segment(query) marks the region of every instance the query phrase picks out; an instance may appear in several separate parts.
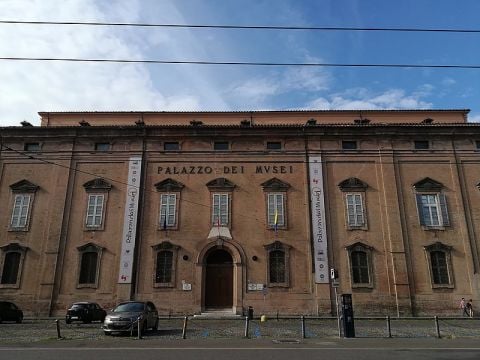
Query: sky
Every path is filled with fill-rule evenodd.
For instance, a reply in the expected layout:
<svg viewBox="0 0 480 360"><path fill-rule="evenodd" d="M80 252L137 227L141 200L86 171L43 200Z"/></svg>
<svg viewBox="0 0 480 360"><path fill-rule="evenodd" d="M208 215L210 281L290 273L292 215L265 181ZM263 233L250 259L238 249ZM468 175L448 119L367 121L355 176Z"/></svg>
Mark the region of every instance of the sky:
<svg viewBox="0 0 480 360"><path fill-rule="evenodd" d="M42 62L0 60L0 126L16 126L25 120L39 126L39 111L220 111L310 109L318 110L367 109L471 109L468 120L480 122L480 69L358 68L165 64L141 64ZM160 28L0 24L0 57L47 57L213 61L314 63L454 65L480 65L480 33L361 32ZM0 0L0 20L153 23L158 24L295 26L318 27L359 27L480 29L480 0L408 0L396 1L374 0L64 0Z"/></svg>

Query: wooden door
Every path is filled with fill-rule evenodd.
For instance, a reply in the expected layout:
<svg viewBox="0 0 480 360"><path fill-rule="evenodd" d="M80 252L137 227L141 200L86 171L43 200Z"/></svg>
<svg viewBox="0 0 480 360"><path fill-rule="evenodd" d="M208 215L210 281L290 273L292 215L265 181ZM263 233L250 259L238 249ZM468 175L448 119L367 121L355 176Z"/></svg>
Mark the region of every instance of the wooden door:
<svg viewBox="0 0 480 360"><path fill-rule="evenodd" d="M205 285L205 308L228 308L233 306L233 263L231 257L227 252L228 257L225 256L226 251L222 251L224 254L213 254L207 259Z"/></svg>

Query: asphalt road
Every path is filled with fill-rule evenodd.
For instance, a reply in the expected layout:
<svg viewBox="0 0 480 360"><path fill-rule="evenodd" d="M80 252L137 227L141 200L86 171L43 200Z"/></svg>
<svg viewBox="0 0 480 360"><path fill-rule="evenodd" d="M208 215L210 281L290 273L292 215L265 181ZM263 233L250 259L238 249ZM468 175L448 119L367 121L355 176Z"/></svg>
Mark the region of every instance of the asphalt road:
<svg viewBox="0 0 480 360"><path fill-rule="evenodd" d="M385 360L409 359L430 360L449 360L453 359L466 360L480 359L480 342L476 339L398 339L340 339L320 341L303 341L297 344L276 343L272 341L227 340L215 341L193 341L183 340L167 342L142 342L132 343L127 347L120 347L116 344L94 344L85 342L51 343L43 345L36 344L8 347L0 347L0 360L36 360L67 359L78 360L91 359L113 360L134 359L151 360L155 359L208 360L214 359L245 360L259 359L264 360L303 360L307 359L350 360Z"/></svg>

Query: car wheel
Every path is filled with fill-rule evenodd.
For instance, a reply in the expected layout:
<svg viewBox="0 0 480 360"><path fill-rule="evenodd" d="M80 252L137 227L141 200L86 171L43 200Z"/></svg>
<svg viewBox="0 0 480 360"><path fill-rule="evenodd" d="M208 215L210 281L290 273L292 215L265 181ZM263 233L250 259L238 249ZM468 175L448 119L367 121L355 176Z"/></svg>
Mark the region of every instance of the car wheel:
<svg viewBox="0 0 480 360"><path fill-rule="evenodd" d="M106 331L104 331L105 336L109 336L112 334L110 332Z"/></svg>
<svg viewBox="0 0 480 360"><path fill-rule="evenodd" d="M148 329L148 322L146 318L143 323L142 330L141 329L141 334L144 335L147 333Z"/></svg>
<svg viewBox="0 0 480 360"><path fill-rule="evenodd" d="M72 321L70 319L66 318L65 322L67 323L65 324L71 324Z"/></svg>
<svg viewBox="0 0 480 360"><path fill-rule="evenodd" d="M19 316L16 320L17 325L18 324L22 323L23 319L23 316Z"/></svg>
<svg viewBox="0 0 480 360"><path fill-rule="evenodd" d="M88 324L92 322L92 319L89 317L85 318L84 317L83 322L84 324Z"/></svg>
<svg viewBox="0 0 480 360"><path fill-rule="evenodd" d="M2 318L0 316L0 325L2 322Z"/></svg>

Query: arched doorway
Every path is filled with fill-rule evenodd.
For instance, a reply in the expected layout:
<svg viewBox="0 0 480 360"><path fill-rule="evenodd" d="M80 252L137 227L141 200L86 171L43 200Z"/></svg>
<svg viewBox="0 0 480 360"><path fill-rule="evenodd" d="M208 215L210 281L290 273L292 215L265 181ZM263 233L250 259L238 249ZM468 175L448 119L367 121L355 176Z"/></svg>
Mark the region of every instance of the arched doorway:
<svg viewBox="0 0 480 360"><path fill-rule="evenodd" d="M205 265L206 274L205 279L205 309L233 308L233 259L229 252L223 249L215 249L207 254Z"/></svg>

